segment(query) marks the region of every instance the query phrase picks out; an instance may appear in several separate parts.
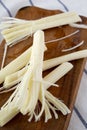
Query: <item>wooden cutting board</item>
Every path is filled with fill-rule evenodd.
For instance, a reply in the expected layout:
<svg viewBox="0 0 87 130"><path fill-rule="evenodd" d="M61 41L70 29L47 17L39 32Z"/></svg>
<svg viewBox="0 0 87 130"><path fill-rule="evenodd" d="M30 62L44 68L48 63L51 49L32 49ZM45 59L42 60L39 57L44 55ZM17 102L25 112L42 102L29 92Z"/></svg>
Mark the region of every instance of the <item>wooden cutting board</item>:
<svg viewBox="0 0 87 130"><path fill-rule="evenodd" d="M57 83L58 83L60 87L59 88L53 87L52 87L48 90L54 95L60 99L64 101L64 102L70 109L72 112L75 101L79 86L81 78L85 63L85 59L80 59L82 60L78 60L71 62L74 66L74 67L67 75L60 79ZM64 116L59 112L58 111L59 117L59 119L58 120L54 119L54 117L46 123L44 123L44 114L43 116L39 122L34 122L33 120L30 124L27 120L28 118L27 116L23 116L20 114L19 114L2 128L0 128L0 130L43 130L66 130L68 126L69 121L71 116L71 114ZM78 48L73 51L70 51L72 52L84 49L87 49L87 38L86 33L87 35L87 30L83 29L80 29L80 32L73 36L64 40L57 42L49 43L48 46L47 44L48 50L45 54L45 59L47 59L70 53L70 52L67 52L67 53L60 51L63 49L65 49L75 45L83 40L85 41L84 45ZM51 10L47 10L34 7L27 7L22 9L17 13L16 17L18 18L31 20L32 19L37 19L55 14L60 13L62 12L58 10L53 11ZM5 65L12 61L14 59L27 49L32 43L32 37L30 37L26 40L21 42L13 47L9 48L8 49ZM64 26L45 30L45 41L49 41L50 40L59 38L69 34L77 30L76 28L73 28L68 25ZM2 106L11 94L13 92L11 92L4 94L0 95L0 107ZM4 40L0 46L0 64L1 64L4 47L5 42ZM82 16L83 22L83 23L87 24L87 18L83 17ZM44 76L45 75L53 69L47 70L49 71L44 72Z"/></svg>

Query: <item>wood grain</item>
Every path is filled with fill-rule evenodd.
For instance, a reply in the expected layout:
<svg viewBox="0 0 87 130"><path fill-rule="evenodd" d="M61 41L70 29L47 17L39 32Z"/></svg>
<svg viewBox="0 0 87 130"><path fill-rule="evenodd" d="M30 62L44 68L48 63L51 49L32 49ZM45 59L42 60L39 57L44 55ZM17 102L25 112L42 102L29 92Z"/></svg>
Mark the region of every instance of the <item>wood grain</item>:
<svg viewBox="0 0 87 130"><path fill-rule="evenodd" d="M85 59L80 59L82 60L77 60L72 62L72 63L74 66L74 67L67 75L60 79L57 83L58 83L60 87L58 88L52 87L48 90L54 95L60 99L64 101L64 102L70 109L72 112L76 96L78 91L79 85L84 67L85 63ZM71 116L71 114L64 116L59 112L58 111L59 117L59 119L58 120L54 119L54 117L46 123L44 123L44 113L43 116L41 119L41 121L37 122L32 121L31 123L28 123L27 118L28 120L28 116L23 116L20 114L19 114L2 128L0 128L0 130L24 130L22 129L29 130L66 130ZM87 30L83 29L80 29L80 32L77 34L71 37L61 41L57 42L50 43L47 45L48 49L48 50L45 54L45 59L47 59L70 53L70 52L64 53L66 52L61 52L62 49L68 48L75 45L81 41L83 40L85 41L84 45L78 48L73 51L70 51L72 52L80 50L87 48L87 38L86 33L87 35ZM18 18L31 20L32 19L37 19L55 14L60 13L62 12L58 10L53 11L51 10L46 10L34 7L27 7L22 9L17 13L16 17ZM23 41L11 48L8 48L8 51L5 63L5 65L12 61L14 59L27 49L29 47L32 45L32 37L29 37L27 40ZM68 25L64 26L45 30L45 41L46 41L59 38L69 34L78 29L74 28L73 28ZM11 93L12 92L0 95L0 107L1 107L11 94ZM0 46L0 64L1 64L3 52L5 42L4 40ZM82 16L83 22L83 23L87 24L87 18L83 17ZM47 70L49 71L44 72L44 76L45 75L53 69Z"/></svg>

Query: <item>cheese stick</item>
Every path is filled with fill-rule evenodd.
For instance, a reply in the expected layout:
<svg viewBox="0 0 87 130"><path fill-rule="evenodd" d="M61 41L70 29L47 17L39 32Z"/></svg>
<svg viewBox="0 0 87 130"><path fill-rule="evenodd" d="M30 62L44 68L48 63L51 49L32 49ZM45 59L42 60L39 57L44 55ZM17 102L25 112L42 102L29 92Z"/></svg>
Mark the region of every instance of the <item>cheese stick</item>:
<svg viewBox="0 0 87 130"><path fill-rule="evenodd" d="M13 24L15 23L11 24L10 22L10 25L13 25L9 28L4 29L5 23L5 22L3 23L2 21L3 31L2 29L2 34L5 39L7 44L9 45L16 42L16 43L27 36L31 36L30 35L38 30L44 30L46 29L60 26L72 23L79 22L81 21L81 19L77 14L76 12L65 12L67 13L63 13L50 16L36 20L30 20L32 21L24 20L26 21L21 20L20 25L18 22L18 25ZM6 22L6 23L8 27L7 20Z"/></svg>
<svg viewBox="0 0 87 130"><path fill-rule="evenodd" d="M50 83L55 83L57 81L70 71L73 67L73 65L71 63L67 62L65 63L63 63L63 64L59 66L47 75L43 78L45 79L43 80L51 82L50 81L52 82ZM7 123L14 117L19 113L19 110L18 109L14 104L13 102L11 103L5 107L3 107L0 111L0 118L1 116L0 121L0 125L1 127L5 125ZM51 86L48 85L46 85L45 89L47 89ZM56 74L56 78L55 76Z"/></svg>
<svg viewBox="0 0 87 130"><path fill-rule="evenodd" d="M87 57L87 50L85 50L87 49L75 52L62 56L54 58L44 61L43 71L44 69L44 71L51 68L56 66L60 64L65 62L79 59ZM21 58L21 60L20 59L20 58L15 59L14 61L10 63L6 66L0 71L0 83L1 83L5 80L6 76L7 76L17 71L18 69L16 68L17 66L17 62L19 62L19 64L23 58L23 60L22 63L23 61L23 63L21 67L19 69L20 69L24 67L28 61L24 60L24 59L27 59L24 57L26 53L26 55L28 55L28 51L27 50L25 54L25 52L20 56ZM13 65L14 69L15 70L11 69L10 69ZM14 74L16 78L18 74L16 72L16 75ZM22 74L22 69L21 72ZM19 70L18 72L20 72Z"/></svg>

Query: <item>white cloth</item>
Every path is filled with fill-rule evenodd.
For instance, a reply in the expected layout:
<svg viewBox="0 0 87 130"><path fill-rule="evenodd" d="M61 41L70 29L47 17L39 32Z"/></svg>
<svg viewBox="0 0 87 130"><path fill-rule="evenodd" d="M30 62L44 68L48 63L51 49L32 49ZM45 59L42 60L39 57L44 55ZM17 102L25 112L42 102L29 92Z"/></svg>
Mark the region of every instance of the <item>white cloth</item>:
<svg viewBox="0 0 87 130"><path fill-rule="evenodd" d="M78 14L82 15L87 16L87 0L11 0L13 1L5 0L0 0L0 22L3 16L12 16L14 17L19 9L26 6L32 6L32 5L43 8L48 9L54 10L55 9L59 9L65 11L69 10L70 11L77 11L78 13ZM86 130L87 128L87 102L86 104L87 96L87 85L86 87L87 83L87 64L86 64L83 74L79 90L76 101L72 116L69 124L68 130Z"/></svg>

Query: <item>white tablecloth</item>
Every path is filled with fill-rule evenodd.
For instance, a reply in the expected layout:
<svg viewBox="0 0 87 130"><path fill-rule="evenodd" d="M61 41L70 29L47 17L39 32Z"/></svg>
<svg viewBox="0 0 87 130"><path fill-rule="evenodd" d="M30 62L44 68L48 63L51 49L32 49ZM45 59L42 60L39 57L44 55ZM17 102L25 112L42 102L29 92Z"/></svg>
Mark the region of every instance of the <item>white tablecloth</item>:
<svg viewBox="0 0 87 130"><path fill-rule="evenodd" d="M87 16L87 0L11 0L13 1L7 0L0 0L0 22L2 18L2 16L12 16L14 17L19 9L26 6L36 6L47 9L59 9L65 11L74 11L78 12L78 14L82 15ZM79 90L76 101L73 112L69 125L68 130L86 130L87 128L87 101L86 103L87 97L87 64L86 64L83 74ZM1 42L1 37L0 40Z"/></svg>

